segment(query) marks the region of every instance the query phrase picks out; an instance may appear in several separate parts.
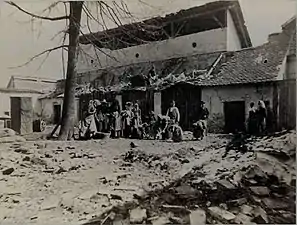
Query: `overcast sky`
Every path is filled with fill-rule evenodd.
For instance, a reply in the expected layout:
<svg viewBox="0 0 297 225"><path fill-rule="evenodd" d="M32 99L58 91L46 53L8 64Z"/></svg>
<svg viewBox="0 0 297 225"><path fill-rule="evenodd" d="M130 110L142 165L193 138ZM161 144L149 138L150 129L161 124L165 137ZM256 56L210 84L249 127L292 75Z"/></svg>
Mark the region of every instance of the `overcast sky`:
<svg viewBox="0 0 297 225"><path fill-rule="evenodd" d="M0 25L1 29L0 38L0 66L1 78L0 87L5 87L11 75L46 77L56 78L59 79L63 78L61 58L61 51L52 52L40 69L44 56L32 62L27 66L15 69L8 68L20 65L28 61L30 58L46 49L59 45L62 35L57 36L56 39L52 40L53 36L65 27L65 22L37 21L32 24L30 21L30 17L3 2L0 2ZM296 0L240 0L240 2L249 32L254 46L260 45L266 41L268 34L279 31L282 24L296 14ZM130 10L134 15L135 20L138 20L177 11L195 6L204 4L211 0L125 0ZM19 5L31 12L39 13L54 1L37 0L28 2L23 1L18 1ZM63 14L64 10L63 3L58 7L54 8L50 15L54 16Z"/></svg>

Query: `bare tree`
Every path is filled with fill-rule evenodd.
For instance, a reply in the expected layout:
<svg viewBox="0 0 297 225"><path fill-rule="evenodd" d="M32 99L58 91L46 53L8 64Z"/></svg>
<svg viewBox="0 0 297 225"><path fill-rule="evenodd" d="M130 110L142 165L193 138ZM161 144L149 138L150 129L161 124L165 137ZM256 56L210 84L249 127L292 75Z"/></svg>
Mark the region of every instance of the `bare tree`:
<svg viewBox="0 0 297 225"><path fill-rule="evenodd" d="M70 10L69 15L59 16L61 17L56 17L40 16L27 11L22 8L14 2L7 2L7 3L34 18L45 20L54 21L69 20L69 27L67 32L69 36L69 44L67 45L64 44L60 46L46 50L39 54L33 57L30 61L44 54L48 54L53 51L61 48L68 47L68 58L66 78L64 96L62 117L60 122L61 127L58 139L61 140L68 140L72 138L75 118L75 89L77 69L76 69L78 50L78 42L79 38L81 21L82 11L84 1L70 1L69 4ZM53 4L56 5L57 3ZM52 7L53 5L49 6Z"/></svg>
<svg viewBox="0 0 297 225"><path fill-rule="evenodd" d="M68 57L66 77L64 96L62 116L61 121L58 125L62 125L60 131L58 138L60 140L68 140L72 138L75 119L75 88L76 84L77 68L76 68L79 49L79 36L81 35L85 36L81 28L81 23L82 13L84 13L87 18L87 24L88 32L92 34L92 32L89 24L89 20L96 21L104 30L108 29L105 20L106 17L118 26L122 25L119 14L123 13L131 17L133 17L123 2L112 1L112 6L103 1L90 2L80 1L70 1L68 2L58 1L50 5L49 7L42 11L42 13L48 12L47 16L38 15L30 12L24 9L17 4L11 1L6 1L6 3L16 8L20 11L30 16L32 20L37 19L51 21L58 21L65 20L67 27L65 31L61 31L57 34L64 33L63 42L61 45L44 51L33 57L27 62L20 66L24 66L26 65L35 59L43 55L47 58L51 52L60 49L68 51ZM53 7L54 7L61 3L65 5L65 15L56 17L50 17L49 15ZM97 7L97 15L93 15L89 7ZM66 35L68 35L69 44L65 45ZM52 133L53 134L57 131L58 126L56 126ZM101 50L94 45L95 49L101 51ZM68 15L67 11L68 7L70 9ZM97 60L100 59L96 53ZM64 59L62 56L62 62Z"/></svg>

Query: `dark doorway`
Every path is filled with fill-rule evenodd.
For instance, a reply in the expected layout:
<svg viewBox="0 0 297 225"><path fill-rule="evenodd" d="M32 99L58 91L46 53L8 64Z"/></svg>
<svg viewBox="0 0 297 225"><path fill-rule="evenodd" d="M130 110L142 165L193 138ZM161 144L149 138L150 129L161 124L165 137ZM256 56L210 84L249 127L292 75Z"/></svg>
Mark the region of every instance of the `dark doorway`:
<svg viewBox="0 0 297 225"><path fill-rule="evenodd" d="M123 108L124 108L126 103L128 102L132 102L133 104L137 102L138 103L141 110L142 115L142 119L144 122L148 122L147 119L148 116L150 112L154 110L154 93L151 91L142 91L132 90L130 91L126 91L122 92L122 98Z"/></svg>
<svg viewBox="0 0 297 225"><path fill-rule="evenodd" d="M58 124L61 116L61 105L54 105L54 124Z"/></svg>
<svg viewBox="0 0 297 225"><path fill-rule="evenodd" d="M21 127L21 98L19 97L11 97L11 126L13 130L19 133L20 133Z"/></svg>
<svg viewBox="0 0 297 225"><path fill-rule="evenodd" d="M165 115L167 110L170 106L170 101L175 100L177 106L180 112L180 125L183 130L192 130L192 124L198 120L199 109L201 98L201 90L199 87L189 84L181 83L170 87L162 91L161 99L162 103L162 114Z"/></svg>
<svg viewBox="0 0 297 225"><path fill-rule="evenodd" d="M225 125L225 132L230 133L234 133L240 131L244 131L245 129L245 102L243 101L235 101L231 102L225 102L224 105Z"/></svg>
<svg viewBox="0 0 297 225"><path fill-rule="evenodd" d="M25 134L32 133L33 131L33 115L32 98L30 97L11 97L11 128L15 131L20 134Z"/></svg>

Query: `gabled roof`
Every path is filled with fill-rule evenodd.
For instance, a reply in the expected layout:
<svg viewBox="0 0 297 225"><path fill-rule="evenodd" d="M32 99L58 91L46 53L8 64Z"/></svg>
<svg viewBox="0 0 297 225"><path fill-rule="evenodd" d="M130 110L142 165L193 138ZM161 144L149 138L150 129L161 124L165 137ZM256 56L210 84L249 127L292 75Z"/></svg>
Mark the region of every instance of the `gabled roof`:
<svg viewBox="0 0 297 225"><path fill-rule="evenodd" d="M119 27L98 32L84 35L79 38L80 44L88 44L92 43L101 48L119 49L155 41L159 41L167 39L170 37L175 37L225 27L227 26L226 13L227 9L229 9L232 17L243 48L250 47L252 46L250 37L246 27L242 11L238 0L231 1L217 1L208 3L201 6L194 7L174 13L169 14L163 17L156 17L139 22L119 26Z"/></svg>
<svg viewBox="0 0 297 225"><path fill-rule="evenodd" d="M296 16L294 16L282 25L282 29L284 33L289 33L293 30L295 30L295 32L293 32L293 35L290 41L290 45L288 55L296 55Z"/></svg>
<svg viewBox="0 0 297 225"><path fill-rule="evenodd" d="M210 79L198 80L194 81L193 84L204 86L215 86L237 84L241 84L265 82L273 81L277 80L282 64L289 52L294 50L294 45L296 49L296 25L287 30L284 30L272 41L257 47L240 50L235 52L225 53L225 61L220 65L219 72L213 75Z"/></svg>
<svg viewBox="0 0 297 225"><path fill-rule="evenodd" d="M29 77L15 76L11 76L11 78L7 86L7 89L20 90L27 90L39 92L47 92L55 88L56 82L56 80L47 78Z"/></svg>

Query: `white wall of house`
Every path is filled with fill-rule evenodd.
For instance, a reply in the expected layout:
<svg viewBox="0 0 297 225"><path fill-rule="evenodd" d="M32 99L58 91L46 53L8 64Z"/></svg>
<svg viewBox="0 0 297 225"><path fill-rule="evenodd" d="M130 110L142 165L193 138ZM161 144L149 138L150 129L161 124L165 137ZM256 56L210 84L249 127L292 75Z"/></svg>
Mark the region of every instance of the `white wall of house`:
<svg viewBox="0 0 297 225"><path fill-rule="evenodd" d="M272 86L267 86L258 88L254 86L226 86L224 87L212 87L202 88L202 101L206 102L206 106L209 110L210 114L209 120L217 120L224 121L224 102L237 101L245 101L245 117L247 120L248 116L249 104L254 101L256 105L259 100L269 101L271 106L273 105L273 90ZM220 124L220 126L224 127L224 124Z"/></svg>
<svg viewBox="0 0 297 225"><path fill-rule="evenodd" d="M227 51L236 51L242 49L241 46L240 40L234 23L233 19L229 10L227 10Z"/></svg>
<svg viewBox="0 0 297 225"><path fill-rule="evenodd" d="M44 120L48 123L50 124L54 122L54 105L60 105L61 107L61 113L62 115L63 105L63 98L61 97L59 98L48 98L38 99L38 100L35 107L35 112ZM77 98L75 107L76 113L76 120L78 120L79 106L79 102Z"/></svg>
<svg viewBox="0 0 297 225"><path fill-rule="evenodd" d="M296 56L292 55L287 57L287 61L286 70L285 79L296 79Z"/></svg>
<svg viewBox="0 0 297 225"><path fill-rule="evenodd" d="M93 46L89 45L81 45L82 50L88 53L88 55L83 53L79 55L78 64L78 71L79 73L97 69L100 68L127 65L135 63L153 61L163 60L176 57L181 57L196 54L209 53L219 51L225 51L227 47L227 28L222 28L183 36L175 38L132 47L112 51L108 49L101 49L104 53L97 51L98 58L100 59L99 64ZM195 47L191 46L194 42L198 45ZM135 56L139 53L139 57ZM93 59L93 63L91 63L92 57Z"/></svg>
<svg viewBox="0 0 297 225"><path fill-rule="evenodd" d="M35 110L38 115L44 120L48 123L52 123L54 119L54 105L61 105L61 110L62 108L63 102L63 98L45 98L43 99L39 99L36 105Z"/></svg>
<svg viewBox="0 0 297 225"><path fill-rule="evenodd" d="M40 95L41 94L35 93L29 93L11 92L1 92L0 90L0 116L2 116L6 113L4 112L9 112L9 115L11 115L11 109L10 98L13 97L31 97L32 99L33 108L36 106L37 100Z"/></svg>

